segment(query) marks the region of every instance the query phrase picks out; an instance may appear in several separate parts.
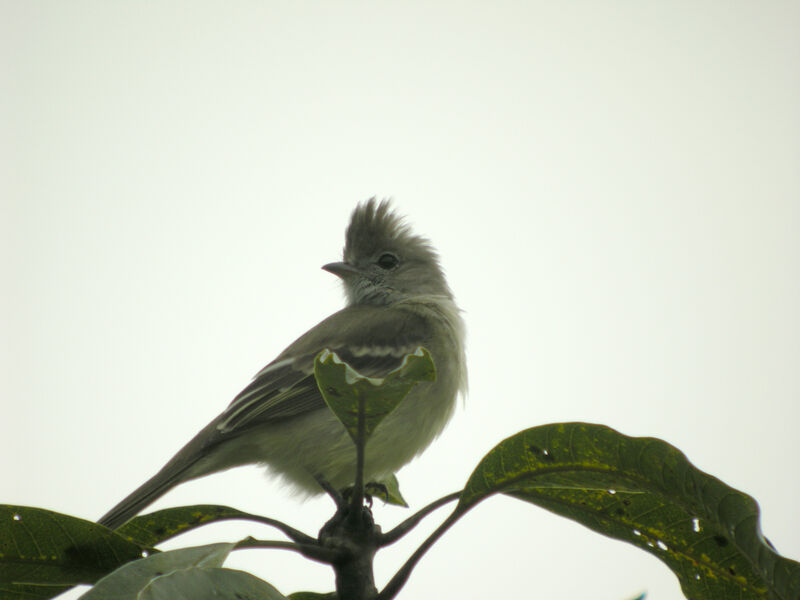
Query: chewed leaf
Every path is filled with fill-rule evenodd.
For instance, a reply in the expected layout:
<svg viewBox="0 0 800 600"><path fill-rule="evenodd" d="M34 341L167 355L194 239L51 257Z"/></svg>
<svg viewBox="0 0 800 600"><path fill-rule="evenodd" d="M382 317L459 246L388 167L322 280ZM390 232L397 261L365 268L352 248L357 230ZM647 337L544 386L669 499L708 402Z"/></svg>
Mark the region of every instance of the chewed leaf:
<svg viewBox="0 0 800 600"><path fill-rule="evenodd" d="M463 512L493 493L503 493L529 502L576 521L607 536L629 542L659 557L677 576L687 598L790 599L800 598L800 564L779 555L760 534L758 506L754 499L694 467L682 452L660 439L628 437L606 426L581 423L562 423L531 428L506 439L487 454L470 477L456 511Z"/></svg>
<svg viewBox="0 0 800 600"><path fill-rule="evenodd" d="M357 439L358 432L359 402L363 400L365 441L369 437L382 420L394 410L417 383L435 380L436 372L430 353L424 348L418 347L415 352L406 356L401 366L390 372L384 378L373 378L364 376L343 361L333 352L325 350L315 358L314 372L317 384L327 404L343 424L353 439Z"/></svg>
<svg viewBox="0 0 800 600"><path fill-rule="evenodd" d="M20 506L0 505L0 591L3 598L16 596L33 598L46 597L47 589L33 589L39 586L75 585L81 583L91 583L129 561L139 558L145 553L153 551L148 545L136 543L96 523L44 509ZM60 591L52 586L53 596Z"/></svg>

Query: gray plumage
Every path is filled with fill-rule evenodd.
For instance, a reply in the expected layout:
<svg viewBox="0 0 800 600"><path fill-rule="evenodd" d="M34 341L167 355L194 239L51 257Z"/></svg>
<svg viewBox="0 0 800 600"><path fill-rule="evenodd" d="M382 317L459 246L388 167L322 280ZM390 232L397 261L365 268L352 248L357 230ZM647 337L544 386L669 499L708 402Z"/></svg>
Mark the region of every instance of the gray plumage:
<svg viewBox="0 0 800 600"><path fill-rule="evenodd" d="M391 210L388 202L372 199L356 207L347 230L342 262L331 263L322 267L342 278L348 305L302 335L257 374L224 411L195 436L160 471L101 518L98 522L115 529L175 486L186 481L240 465L259 463L305 494L322 493L314 477L321 474L337 489L353 484L355 453L350 437L322 400L313 376L313 360L324 348L333 351L364 375L380 377L399 366L404 356L422 345L431 352L437 371L436 382L418 384L400 406L381 423L366 447L365 481L389 476L425 449L440 433L452 415L457 395L467 392L463 323L439 264L438 256L426 238L414 235L402 219Z"/></svg>

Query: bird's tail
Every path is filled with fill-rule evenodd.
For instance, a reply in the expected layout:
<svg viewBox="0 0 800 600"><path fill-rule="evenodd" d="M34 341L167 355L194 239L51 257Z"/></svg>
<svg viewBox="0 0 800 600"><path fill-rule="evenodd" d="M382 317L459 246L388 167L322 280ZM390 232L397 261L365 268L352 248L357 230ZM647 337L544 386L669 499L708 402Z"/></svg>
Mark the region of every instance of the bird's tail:
<svg viewBox="0 0 800 600"><path fill-rule="evenodd" d="M215 420L202 430L173 457L159 472L130 494L97 521L101 524L115 530L170 490L181 483L226 467L220 467L199 471L197 467L205 455L214 445L215 437L217 433Z"/></svg>
<svg viewBox="0 0 800 600"><path fill-rule="evenodd" d="M115 530L177 485L187 480L186 471L191 464L182 466L182 468L176 469L171 460L163 469L125 498L99 519L98 523Z"/></svg>

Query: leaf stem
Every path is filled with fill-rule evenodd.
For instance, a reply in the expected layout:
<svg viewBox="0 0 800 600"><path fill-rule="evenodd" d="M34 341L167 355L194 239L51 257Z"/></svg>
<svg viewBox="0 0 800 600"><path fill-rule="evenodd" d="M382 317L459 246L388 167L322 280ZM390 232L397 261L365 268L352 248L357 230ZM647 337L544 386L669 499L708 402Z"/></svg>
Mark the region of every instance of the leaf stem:
<svg viewBox="0 0 800 600"><path fill-rule="evenodd" d="M465 512L460 512L457 506L444 522L425 540L387 584L381 592L376 596L376 600L392 600L402 588L410 575L411 572L417 563L427 551Z"/></svg>
<svg viewBox="0 0 800 600"><path fill-rule="evenodd" d="M299 544L312 544L316 543L316 539L278 520L258 515L247 513L247 519L274 527L283 533L293 541Z"/></svg>
<svg viewBox="0 0 800 600"><path fill-rule="evenodd" d="M278 540L260 540L252 537L248 537L236 543L235 549L263 548L268 549L276 548L289 550L297 552L311 559L328 564L332 563L339 557L339 553L331 549L322 547L317 544L299 544Z"/></svg>
<svg viewBox="0 0 800 600"><path fill-rule="evenodd" d="M415 527L426 517L435 510L448 503L459 498L462 492L458 491L447 495L429 504L391 530L380 536L379 541L379 547L384 547L389 545L400 539Z"/></svg>
<svg viewBox="0 0 800 600"><path fill-rule="evenodd" d="M357 428L356 451L356 470L354 486L350 500L351 502L350 519L354 522L360 518L360 513L363 505L364 487L365 438L365 399L362 394L358 394L358 415Z"/></svg>

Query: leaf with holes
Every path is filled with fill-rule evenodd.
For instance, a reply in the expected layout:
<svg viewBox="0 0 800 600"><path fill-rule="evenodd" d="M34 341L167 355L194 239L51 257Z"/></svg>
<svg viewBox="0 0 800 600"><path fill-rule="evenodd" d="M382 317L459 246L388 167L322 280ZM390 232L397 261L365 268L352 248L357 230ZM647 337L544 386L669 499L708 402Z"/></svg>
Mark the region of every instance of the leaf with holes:
<svg viewBox="0 0 800 600"><path fill-rule="evenodd" d="M141 557L143 553L154 551L146 545L137 544L98 524L66 515L38 508L4 505L0 505L0 592L3 598L48 598L56 595L66 588L56 586L69 586L82 583L92 583L121 565Z"/></svg>
<svg viewBox="0 0 800 600"><path fill-rule="evenodd" d="M380 422L394 410L417 383L435 380L436 374L434 364L430 354L426 349L419 346L415 352L406 356L401 366L387 374L385 378L370 378L362 375L339 358L335 353L325 350L315 359L314 372L318 386L327 404L343 424L354 441L358 438L359 403L363 400L364 412L364 439L367 440Z"/></svg>
<svg viewBox="0 0 800 600"><path fill-rule="evenodd" d="M503 493L532 503L569 518L603 534L633 544L659 557L677 576L687 598L747 600L774 598L783 600L796 599L800 593L800 564L777 554L760 532L758 506L754 499L694 467L680 451L660 439L628 437L606 426L581 423L561 423L531 428L506 439L487 454L470 477L455 511L460 514L494 493Z"/></svg>

